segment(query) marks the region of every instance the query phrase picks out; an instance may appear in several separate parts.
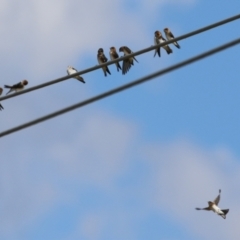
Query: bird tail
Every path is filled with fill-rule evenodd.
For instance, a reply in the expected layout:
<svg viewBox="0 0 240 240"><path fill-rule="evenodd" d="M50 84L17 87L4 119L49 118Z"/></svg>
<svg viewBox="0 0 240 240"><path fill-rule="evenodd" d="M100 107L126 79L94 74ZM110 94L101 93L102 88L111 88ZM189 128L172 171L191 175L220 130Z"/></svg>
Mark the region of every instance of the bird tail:
<svg viewBox="0 0 240 240"><path fill-rule="evenodd" d="M85 83L84 79L82 78L80 81L84 83Z"/></svg>
<svg viewBox="0 0 240 240"><path fill-rule="evenodd" d="M109 69L108 70L108 66L106 66L106 72L108 72L111 76L111 73Z"/></svg>
<svg viewBox="0 0 240 240"><path fill-rule="evenodd" d="M4 85L4 87L10 89L6 94L7 95L8 94L12 91L13 91L12 87L8 85Z"/></svg>
<svg viewBox="0 0 240 240"><path fill-rule="evenodd" d="M161 56L160 52L160 48L159 48L155 49L155 51L154 58L156 55L157 53L159 57Z"/></svg>
<svg viewBox="0 0 240 240"><path fill-rule="evenodd" d="M180 49L180 45L176 42L174 42L174 45L179 49Z"/></svg>
<svg viewBox="0 0 240 240"><path fill-rule="evenodd" d="M2 105L0 103L0 110L4 109Z"/></svg>
<svg viewBox="0 0 240 240"><path fill-rule="evenodd" d="M224 219L226 219L226 216L229 211L229 209L224 209L226 210L220 210L225 214L218 214Z"/></svg>
<svg viewBox="0 0 240 240"><path fill-rule="evenodd" d="M138 62L136 58L133 56L133 59L137 62Z"/></svg>
<svg viewBox="0 0 240 240"><path fill-rule="evenodd" d="M229 209L223 209L225 210L220 210L225 214L223 215L227 215L227 214L229 211Z"/></svg>
<svg viewBox="0 0 240 240"><path fill-rule="evenodd" d="M75 78L83 83L85 83L84 79L80 76L78 76Z"/></svg>
<svg viewBox="0 0 240 240"><path fill-rule="evenodd" d="M169 54L173 52L171 48L169 46L167 49L167 53Z"/></svg>
<svg viewBox="0 0 240 240"><path fill-rule="evenodd" d="M121 71L122 69L120 65L118 61L117 63L117 70L118 72L120 68Z"/></svg>
<svg viewBox="0 0 240 240"><path fill-rule="evenodd" d="M208 207L204 208L194 208L197 210L205 210L209 211L212 210Z"/></svg>

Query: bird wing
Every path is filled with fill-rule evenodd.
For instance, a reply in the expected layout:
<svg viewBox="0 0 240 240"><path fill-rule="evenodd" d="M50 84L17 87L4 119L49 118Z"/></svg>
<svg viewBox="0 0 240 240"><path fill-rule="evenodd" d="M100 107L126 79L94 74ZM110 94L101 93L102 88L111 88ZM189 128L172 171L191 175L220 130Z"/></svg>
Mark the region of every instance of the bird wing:
<svg viewBox="0 0 240 240"><path fill-rule="evenodd" d="M125 74L128 72L131 67L131 63L130 63L129 59L125 59L124 61L123 59L122 69L122 73Z"/></svg>
<svg viewBox="0 0 240 240"><path fill-rule="evenodd" d="M108 61L108 60L104 53L102 53L101 56L102 62L104 62L104 63Z"/></svg>
<svg viewBox="0 0 240 240"><path fill-rule="evenodd" d="M173 38L175 38L173 34L170 32L169 31L169 36Z"/></svg>
<svg viewBox="0 0 240 240"><path fill-rule="evenodd" d="M97 57L99 64L100 64L104 63L102 58L102 54L100 53L98 53Z"/></svg>
<svg viewBox="0 0 240 240"><path fill-rule="evenodd" d="M113 59L111 60L119 58L119 54L118 56L117 52L113 52L112 55Z"/></svg>
<svg viewBox="0 0 240 240"><path fill-rule="evenodd" d="M20 82L18 83L13 85L11 88L15 89L22 88L23 87L22 82Z"/></svg>
<svg viewBox="0 0 240 240"><path fill-rule="evenodd" d="M133 53L132 52L126 45L125 47L125 51L129 54Z"/></svg>
<svg viewBox="0 0 240 240"><path fill-rule="evenodd" d="M98 58L100 62L98 63L104 63L108 61L108 60L104 54L100 53L98 56Z"/></svg>
<svg viewBox="0 0 240 240"><path fill-rule="evenodd" d="M205 210L209 211L212 210L208 207L204 208L194 208L197 210Z"/></svg>
<svg viewBox="0 0 240 240"><path fill-rule="evenodd" d="M217 206L220 200L220 196L221 190L219 190L219 194L213 202L214 202Z"/></svg>
<svg viewBox="0 0 240 240"><path fill-rule="evenodd" d="M160 48L156 48L155 51L154 58L158 52L158 54L159 58L161 56L160 52ZM156 45L160 44L159 39L155 37L154 38L154 44Z"/></svg>

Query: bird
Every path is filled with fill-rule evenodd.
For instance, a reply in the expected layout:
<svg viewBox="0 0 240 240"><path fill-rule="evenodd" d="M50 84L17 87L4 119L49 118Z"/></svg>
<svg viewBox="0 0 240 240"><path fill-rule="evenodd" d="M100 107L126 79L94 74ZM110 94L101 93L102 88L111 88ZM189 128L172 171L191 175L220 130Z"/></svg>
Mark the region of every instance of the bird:
<svg viewBox="0 0 240 240"><path fill-rule="evenodd" d="M137 63L138 62L136 58L134 56L129 58L128 58L124 60L123 59L122 70L122 74L126 74L130 69L132 64L133 66L134 64L134 59ZM126 56L133 53L127 46L123 46L119 48L119 52L123 52L124 54L124 56Z"/></svg>
<svg viewBox="0 0 240 240"><path fill-rule="evenodd" d="M110 59L113 60L120 58L119 57L118 53L117 52L115 47L110 47L110 53L109 51ZM122 69L120 65L119 62L116 62L115 64L117 68L117 70L118 72L120 68L121 71Z"/></svg>
<svg viewBox="0 0 240 240"><path fill-rule="evenodd" d="M70 66L69 67L68 65L67 70L68 75L71 75L78 72L74 67ZM83 83L85 83L84 79L79 75L72 77L82 82Z"/></svg>
<svg viewBox="0 0 240 240"><path fill-rule="evenodd" d="M2 94L3 90L0 86L0 96ZM1 104L0 102L0 110L3 110L4 109L2 105Z"/></svg>
<svg viewBox="0 0 240 240"><path fill-rule="evenodd" d="M173 34L172 33L169 28L165 28L164 30L166 38L169 40L171 40L175 38ZM176 46L176 47L180 49L180 46L176 41L172 43Z"/></svg>
<svg viewBox="0 0 240 240"><path fill-rule="evenodd" d="M99 48L97 56L98 63L101 64L106 63L108 60L104 54L104 52L102 48ZM111 75L111 73L108 68L108 66L103 66L105 67L102 67L105 77L107 76L107 73Z"/></svg>
<svg viewBox="0 0 240 240"><path fill-rule="evenodd" d="M14 91L16 92L24 89L24 86L28 84L28 81L26 80L24 80L20 82L11 86L7 85L4 85L5 88L9 88L10 89L7 93L6 95L13 91Z"/></svg>
<svg viewBox="0 0 240 240"><path fill-rule="evenodd" d="M226 219L226 216L229 211L229 209L220 209L218 206L218 204L220 200L221 188L219 191L219 194L213 202L209 201L208 202L208 207L204 208L196 208L196 210L205 210L209 211L211 210L222 217L224 219Z"/></svg>
<svg viewBox="0 0 240 240"><path fill-rule="evenodd" d="M163 37L160 31L155 31L154 36L155 34L154 39L154 44L156 45L166 42L166 41ZM168 54L172 53L172 49L167 45L163 46L162 46L166 51ZM158 53L159 58L161 56L160 51L160 47L158 47L155 51L154 58L157 53Z"/></svg>

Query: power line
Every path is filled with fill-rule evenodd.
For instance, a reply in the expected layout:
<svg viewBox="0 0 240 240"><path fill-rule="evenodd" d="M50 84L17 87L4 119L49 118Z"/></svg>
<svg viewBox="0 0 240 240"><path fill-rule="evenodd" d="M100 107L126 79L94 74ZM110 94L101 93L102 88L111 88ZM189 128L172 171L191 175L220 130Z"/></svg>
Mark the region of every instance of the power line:
<svg viewBox="0 0 240 240"><path fill-rule="evenodd" d="M196 56L169 67L146 76L127 84L123 85L119 87L93 97L86 100L73 105L45 116L39 118L29 122L10 129L2 132L0 133L0 137L2 137L26 128L55 117L68 112L84 106L102 99L104 98L125 90L150 80L157 77L165 74L192 63L200 60L221 51L234 46L240 43L240 38L239 38L235 40L208 51Z"/></svg>
<svg viewBox="0 0 240 240"><path fill-rule="evenodd" d="M178 41L188 38L192 36L203 32L214 28L219 26L230 22L236 20L240 18L240 14L234 16L215 23L199 29L183 35L174 39L167 41L164 43L146 48L128 55L115 60L109 61L106 63L89 68L78 72L74 74L65 76L54 80L49 81L45 83L35 86L13 94L1 97L0 101L10 98L36 90L63 81L78 75L80 75L96 70L104 66L110 65L128 58L130 57L139 55L153 50L159 47Z"/></svg>

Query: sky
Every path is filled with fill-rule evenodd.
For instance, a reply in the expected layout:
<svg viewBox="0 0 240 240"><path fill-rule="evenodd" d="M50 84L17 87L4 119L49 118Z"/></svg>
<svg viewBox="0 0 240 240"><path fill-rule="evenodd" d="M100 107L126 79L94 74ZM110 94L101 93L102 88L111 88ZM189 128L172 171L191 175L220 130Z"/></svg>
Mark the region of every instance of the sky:
<svg viewBox="0 0 240 240"><path fill-rule="evenodd" d="M7 240L106 240L119 239L145 240L240 239L240 231L238 227L240 212L240 160L239 65L240 46L232 48L128 90L34 126L1 138L0 179L0 240ZM176 37L232 16L239 14L240 2L235 0L225 1L175 0L106 0L102 1L50 0L23 1L1 0L0 21L1 43L0 47L1 75L0 86L15 84L24 79L29 81L28 88L66 75L67 66L71 65L80 70L97 65L97 49L103 48L107 57L111 46L120 47L126 45L134 52L153 45L154 32L169 27ZM136 57L138 61L125 76L117 71L115 65L110 65L111 76L104 77L102 69L82 75L87 84L71 79L16 97L2 101L0 132L61 109L189 58L239 37L240 20L227 24L179 42L181 50L172 45L173 54L167 55L163 48L160 57L154 57L153 51ZM204 207L218 195L219 188L222 192L219 207L230 210L225 220L212 212L196 211L194 207Z"/></svg>

